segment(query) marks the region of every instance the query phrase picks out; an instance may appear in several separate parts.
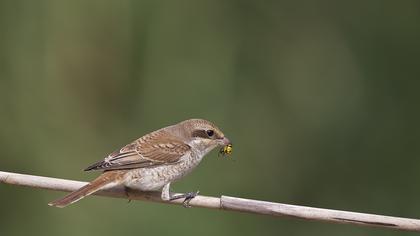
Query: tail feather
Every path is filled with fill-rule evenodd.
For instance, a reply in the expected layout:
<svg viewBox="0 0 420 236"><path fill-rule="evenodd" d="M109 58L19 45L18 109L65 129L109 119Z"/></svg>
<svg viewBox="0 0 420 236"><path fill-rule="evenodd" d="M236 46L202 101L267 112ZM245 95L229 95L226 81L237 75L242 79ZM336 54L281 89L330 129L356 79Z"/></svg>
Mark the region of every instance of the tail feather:
<svg viewBox="0 0 420 236"><path fill-rule="evenodd" d="M53 206L61 208L65 207L82 199L85 197L90 195L96 192L105 186L112 183L117 183L121 182L121 173L119 172L105 172L97 178L88 184L77 190L65 196L64 197L51 202L47 205L52 206Z"/></svg>

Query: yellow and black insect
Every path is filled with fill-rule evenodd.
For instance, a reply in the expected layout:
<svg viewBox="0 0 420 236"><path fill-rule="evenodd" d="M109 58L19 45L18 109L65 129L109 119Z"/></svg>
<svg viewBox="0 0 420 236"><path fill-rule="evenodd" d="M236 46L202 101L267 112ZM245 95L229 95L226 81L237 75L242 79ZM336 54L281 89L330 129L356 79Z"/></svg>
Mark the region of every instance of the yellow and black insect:
<svg viewBox="0 0 420 236"><path fill-rule="evenodd" d="M230 155L232 153L233 149L233 148L232 144L229 144L220 149L219 153L219 157L221 154L224 158L226 155Z"/></svg>

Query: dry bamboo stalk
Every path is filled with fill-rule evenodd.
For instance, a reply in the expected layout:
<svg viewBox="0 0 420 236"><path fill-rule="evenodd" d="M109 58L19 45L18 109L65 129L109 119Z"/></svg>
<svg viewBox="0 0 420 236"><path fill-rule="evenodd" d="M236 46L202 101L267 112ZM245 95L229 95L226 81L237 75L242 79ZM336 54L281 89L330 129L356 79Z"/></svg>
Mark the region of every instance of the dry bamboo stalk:
<svg viewBox="0 0 420 236"><path fill-rule="evenodd" d="M190 202L190 206L245 212L265 215L293 217L307 220L322 221L332 223L348 224L377 227L420 232L420 220L371 214L326 209L285 204L247 199L226 196L216 197L203 196L199 195ZM52 190L69 192L74 191L86 184L85 182L21 174L0 171L0 183L24 186ZM173 202L161 201L160 194L131 191L128 195L122 187L113 187L94 193L97 195L120 198L128 198L132 200L138 200L151 201L172 204L182 204L182 199L171 201Z"/></svg>

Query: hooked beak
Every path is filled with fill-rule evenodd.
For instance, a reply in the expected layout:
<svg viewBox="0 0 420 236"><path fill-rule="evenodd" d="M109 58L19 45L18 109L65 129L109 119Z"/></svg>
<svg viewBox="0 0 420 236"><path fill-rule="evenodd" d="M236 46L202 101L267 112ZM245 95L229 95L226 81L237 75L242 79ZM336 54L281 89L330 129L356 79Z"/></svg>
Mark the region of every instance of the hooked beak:
<svg viewBox="0 0 420 236"><path fill-rule="evenodd" d="M224 138L220 139L220 145L225 146L229 145L230 144L231 144L230 140L226 137L222 137Z"/></svg>

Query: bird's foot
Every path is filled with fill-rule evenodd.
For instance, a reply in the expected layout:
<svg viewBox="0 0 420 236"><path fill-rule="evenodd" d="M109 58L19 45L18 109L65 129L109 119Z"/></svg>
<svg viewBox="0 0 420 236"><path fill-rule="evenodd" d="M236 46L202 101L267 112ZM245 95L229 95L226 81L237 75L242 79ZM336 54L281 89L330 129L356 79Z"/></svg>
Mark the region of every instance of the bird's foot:
<svg viewBox="0 0 420 236"><path fill-rule="evenodd" d="M190 203L189 202L199 194L199 193L198 189L196 192L192 192L186 193L185 200L184 198L183 205L184 207L189 208L192 206L188 204Z"/></svg>
<svg viewBox="0 0 420 236"><path fill-rule="evenodd" d="M127 204L128 203L132 202L131 201L131 199L130 195L131 189L129 187L125 186L124 187L124 191L126 196L128 200Z"/></svg>
<svg viewBox="0 0 420 236"><path fill-rule="evenodd" d="M173 196L170 199L170 201L178 199L185 198L183 202L183 206L187 208L189 208L192 206L188 203L199 194L199 191L195 191L197 192L190 192Z"/></svg>

